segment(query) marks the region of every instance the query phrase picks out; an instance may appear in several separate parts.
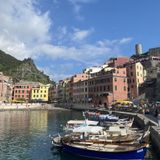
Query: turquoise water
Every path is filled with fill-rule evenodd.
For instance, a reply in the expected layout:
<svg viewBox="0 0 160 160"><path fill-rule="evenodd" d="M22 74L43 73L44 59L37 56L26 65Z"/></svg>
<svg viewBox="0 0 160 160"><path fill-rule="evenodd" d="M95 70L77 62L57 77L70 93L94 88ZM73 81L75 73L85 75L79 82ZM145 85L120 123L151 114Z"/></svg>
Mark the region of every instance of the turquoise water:
<svg viewBox="0 0 160 160"><path fill-rule="evenodd" d="M57 152L56 150L51 150L51 146L52 147L49 135L53 135L62 132L63 127L68 120L73 119L82 119L82 113L73 111L5 111L0 113L0 160L76 160L82 160L82 158L75 157L67 154ZM152 152L148 152L147 154L149 158L145 159L157 159L152 157Z"/></svg>

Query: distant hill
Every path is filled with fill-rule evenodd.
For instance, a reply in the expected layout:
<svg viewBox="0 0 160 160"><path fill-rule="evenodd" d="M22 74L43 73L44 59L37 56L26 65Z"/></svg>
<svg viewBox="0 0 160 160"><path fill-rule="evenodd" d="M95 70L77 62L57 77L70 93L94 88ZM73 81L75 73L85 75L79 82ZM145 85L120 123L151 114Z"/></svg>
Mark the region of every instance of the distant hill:
<svg viewBox="0 0 160 160"><path fill-rule="evenodd" d="M24 80L38 82L45 84L50 83L54 83L54 82L50 80L49 76L45 75L42 71L39 71L34 63L34 62L31 58L25 59L22 61L18 60L12 56L0 50L0 72L2 72L5 74L3 75L11 76L13 78L13 82L19 82L20 80Z"/></svg>

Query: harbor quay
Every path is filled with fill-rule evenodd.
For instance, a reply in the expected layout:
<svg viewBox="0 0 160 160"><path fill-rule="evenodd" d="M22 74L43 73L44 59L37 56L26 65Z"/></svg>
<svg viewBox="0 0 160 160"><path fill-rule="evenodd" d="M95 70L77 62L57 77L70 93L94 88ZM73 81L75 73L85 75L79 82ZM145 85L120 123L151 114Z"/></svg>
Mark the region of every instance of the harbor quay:
<svg viewBox="0 0 160 160"><path fill-rule="evenodd" d="M0 111L14 110L18 110L16 111L21 110L66 110L65 108L59 107L55 107L55 106L54 104L40 103L0 103Z"/></svg>

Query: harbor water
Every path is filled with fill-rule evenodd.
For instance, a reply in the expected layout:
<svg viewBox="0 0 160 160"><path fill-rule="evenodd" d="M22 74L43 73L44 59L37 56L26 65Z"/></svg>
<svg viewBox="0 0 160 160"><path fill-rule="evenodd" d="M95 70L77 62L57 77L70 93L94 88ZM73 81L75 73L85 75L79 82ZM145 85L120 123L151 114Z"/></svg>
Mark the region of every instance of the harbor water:
<svg viewBox="0 0 160 160"><path fill-rule="evenodd" d="M52 149L52 143L51 145L50 135L54 135L63 131L63 128L67 121L71 119L83 119L81 112L65 110L41 111L34 111L28 110L30 111L4 111L0 112L0 160L76 160L82 160L82 158L77 157L63 153L61 153L54 149ZM151 160L157 160L153 155L152 151L148 151L146 159Z"/></svg>

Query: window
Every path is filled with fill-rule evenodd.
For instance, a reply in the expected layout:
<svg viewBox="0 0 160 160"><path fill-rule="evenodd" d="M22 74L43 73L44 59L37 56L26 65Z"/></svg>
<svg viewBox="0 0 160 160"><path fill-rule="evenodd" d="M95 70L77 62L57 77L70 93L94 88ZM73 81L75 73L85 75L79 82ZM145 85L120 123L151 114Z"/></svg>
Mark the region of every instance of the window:
<svg viewBox="0 0 160 160"><path fill-rule="evenodd" d="M117 90L117 86L115 84L115 90Z"/></svg>
<svg viewBox="0 0 160 160"><path fill-rule="evenodd" d="M117 80L117 78L114 78L115 83Z"/></svg>
<svg viewBox="0 0 160 160"><path fill-rule="evenodd" d="M126 91L126 86L124 86L124 91Z"/></svg>

